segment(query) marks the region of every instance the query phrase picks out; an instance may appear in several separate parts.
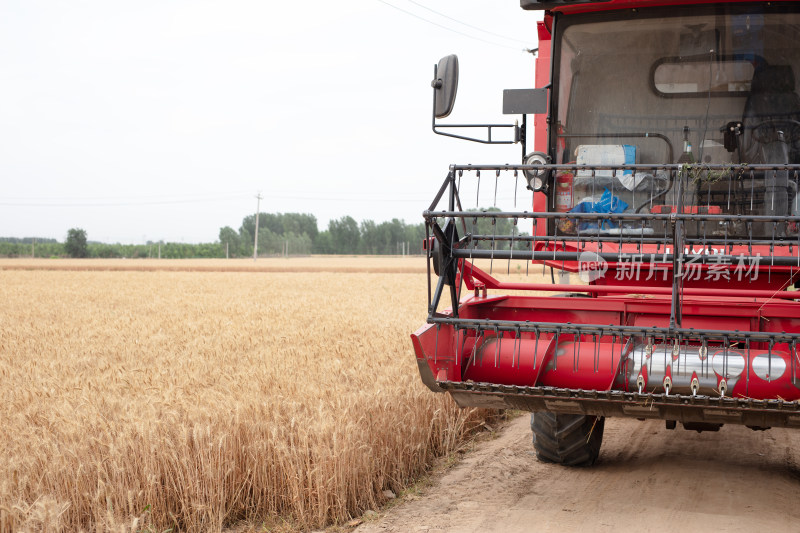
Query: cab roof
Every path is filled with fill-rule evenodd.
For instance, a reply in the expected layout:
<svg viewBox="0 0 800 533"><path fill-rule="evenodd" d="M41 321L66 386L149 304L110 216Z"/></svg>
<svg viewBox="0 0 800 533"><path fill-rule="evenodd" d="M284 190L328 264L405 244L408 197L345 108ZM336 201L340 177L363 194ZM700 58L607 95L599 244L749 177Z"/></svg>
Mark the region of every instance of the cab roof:
<svg viewBox="0 0 800 533"><path fill-rule="evenodd" d="M520 0L521 7L526 10L544 10L563 13L580 13L596 11L605 11L619 9L629 9L643 7L651 7L681 5L694 5L720 3L733 3L754 2L750 0ZM778 2L783 3L792 0L772 0L761 2L765 4Z"/></svg>

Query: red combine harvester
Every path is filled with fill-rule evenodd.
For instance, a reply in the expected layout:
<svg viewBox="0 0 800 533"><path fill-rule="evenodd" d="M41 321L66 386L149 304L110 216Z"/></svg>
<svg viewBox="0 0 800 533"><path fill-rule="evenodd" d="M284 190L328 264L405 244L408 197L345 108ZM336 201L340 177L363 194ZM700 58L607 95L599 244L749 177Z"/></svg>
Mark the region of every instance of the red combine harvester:
<svg viewBox="0 0 800 533"><path fill-rule="evenodd" d="M800 1L738 2L646 0L520 0L524 9L546 11L538 26L537 89L504 90L503 112L522 116L521 124L441 124L453 108L458 78L458 58L449 55L437 64L433 84L433 128L436 133L490 144L521 143L523 158L519 165L453 165L425 216L429 279L427 324L411 336L423 382L433 391L450 393L458 405L531 410L534 446L541 460L571 465L590 465L598 458L605 416L665 419L667 427L717 431L722 424L741 424L759 430L775 427L800 427L800 291L800 98L796 91L800 62ZM533 211L516 209L518 182L531 192ZM527 115L533 118L536 152L526 153ZM481 193L497 206L498 196L514 207L481 207Z"/></svg>

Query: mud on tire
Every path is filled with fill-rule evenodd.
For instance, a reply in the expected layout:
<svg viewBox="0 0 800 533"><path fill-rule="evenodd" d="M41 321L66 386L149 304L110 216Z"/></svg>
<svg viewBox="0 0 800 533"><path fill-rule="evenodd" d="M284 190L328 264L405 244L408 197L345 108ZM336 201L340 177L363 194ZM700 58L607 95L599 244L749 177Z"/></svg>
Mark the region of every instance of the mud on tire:
<svg viewBox="0 0 800 533"><path fill-rule="evenodd" d="M558 414L544 411L531 414L531 427L533 434L533 444L539 461L562 464L568 466L590 466L595 463L601 446L604 426L604 417L569 414Z"/></svg>

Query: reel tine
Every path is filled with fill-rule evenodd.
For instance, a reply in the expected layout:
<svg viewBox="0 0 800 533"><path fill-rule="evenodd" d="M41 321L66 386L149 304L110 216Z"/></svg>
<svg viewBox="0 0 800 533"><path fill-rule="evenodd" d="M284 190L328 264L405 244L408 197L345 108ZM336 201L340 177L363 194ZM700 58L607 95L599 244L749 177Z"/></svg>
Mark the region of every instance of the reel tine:
<svg viewBox="0 0 800 533"><path fill-rule="evenodd" d="M532 239L532 246L531 248L534 253L536 250L536 246L537 224L537 218L533 218ZM526 261L526 278L529 274L529 268L531 261ZM800 267L800 247L798 253L798 261ZM799 238L800 240L800 232L798 232Z"/></svg>
<svg viewBox="0 0 800 533"><path fill-rule="evenodd" d="M561 329L559 326L556 330L555 345L554 353L553 358L553 370L555 371L557 370L558 346Z"/></svg>
<svg viewBox="0 0 800 533"><path fill-rule="evenodd" d="M669 348L665 342L664 351L664 370L666 373L667 367L667 358L672 358L672 352L675 348L675 344L678 340L670 338L670 344L673 348Z"/></svg>
<svg viewBox="0 0 800 533"><path fill-rule="evenodd" d="M620 357L620 362L617 367L617 374L621 376L625 373L622 357L627 357L628 355L633 353L635 338L633 335L629 335L625 341L623 346L623 350Z"/></svg>
<svg viewBox="0 0 800 533"><path fill-rule="evenodd" d="M750 338L748 335L745 339L745 344L746 352L750 354ZM746 365L747 369L746 380L747 385L749 386L750 376L750 364Z"/></svg>
<svg viewBox="0 0 800 533"><path fill-rule="evenodd" d="M725 254L732 255L733 246L731 243L730 251L728 251L728 233L729 221L725 221L724 226L724 241L723 239L724 252ZM730 198L729 197L728 202L730 202Z"/></svg>
<svg viewBox="0 0 800 533"><path fill-rule="evenodd" d="M794 200L795 204L794 208L789 212L793 213L800 213L800 199L797 194L795 196ZM800 186L800 182L798 180L798 173L796 169L794 172L793 180L795 184L795 190L798 190L797 187ZM800 247L800 227L798 227L798 222L794 222L796 232L798 237L798 247ZM798 249L798 265L800 268L800 249ZM790 251L791 254L791 248Z"/></svg>
<svg viewBox="0 0 800 533"><path fill-rule="evenodd" d="M797 231L797 267L800 268L800 222L797 222L798 226Z"/></svg>
<svg viewBox="0 0 800 533"><path fill-rule="evenodd" d="M512 228L512 232L510 246L510 252L509 267L510 269L510 264L513 260L514 244L514 238L516 237L517 223L517 218L515 217L514 216Z"/></svg>
<svg viewBox="0 0 800 533"><path fill-rule="evenodd" d="M529 275L529 268L531 261L526 261L526 277L530 276ZM799 259L800 261L800 256Z"/></svg>
<svg viewBox="0 0 800 533"><path fill-rule="evenodd" d="M620 349L619 360L616 366L612 367L615 369L621 368L623 364L623 359L630 350L626 351L626 349L630 343L632 346L632 337L626 336L623 332L620 336Z"/></svg>
<svg viewBox="0 0 800 533"><path fill-rule="evenodd" d="M458 367L458 355L462 353L465 347L467 339L467 328L463 328L463 337L461 349L457 352L457 360L456 362ZM468 360L467 365L468 366L469 365L469 361Z"/></svg>
<svg viewBox="0 0 800 533"><path fill-rule="evenodd" d="M514 208L516 209L517 205L517 201L518 183L518 170L514 169L515 186L514 195Z"/></svg>
<svg viewBox="0 0 800 533"><path fill-rule="evenodd" d="M772 221L772 237L770 243L770 265L768 269L768 282L771 281L771 274L774 264L774 246L775 238L777 230L777 221Z"/></svg>
<svg viewBox="0 0 800 533"><path fill-rule="evenodd" d="M496 242L495 243L496 231L496 217L492 217L492 242L491 246L490 265L490 274L492 274L493 264L494 255Z"/></svg>
<svg viewBox="0 0 800 533"><path fill-rule="evenodd" d="M701 370L703 373L703 377L707 378L709 374L708 373L710 366L710 358L708 355L708 339L704 334L701 338Z"/></svg>
<svg viewBox="0 0 800 533"><path fill-rule="evenodd" d="M436 335L435 344L434 359L434 363L435 365L437 361L438 351L439 336L441 323L437 323L436 326Z"/></svg>
<svg viewBox="0 0 800 533"><path fill-rule="evenodd" d="M476 202L476 208L480 207L479 195L480 189L480 170L476 170L477 181Z"/></svg>
<svg viewBox="0 0 800 533"><path fill-rule="evenodd" d="M632 175L634 186L633 185L632 198L632 202L634 206L638 205L637 201L636 200L636 171L632 169ZM620 226L622 227L622 220Z"/></svg>
<svg viewBox="0 0 800 533"><path fill-rule="evenodd" d="M473 264L473 254L476 244L476 240L474 239L474 235L477 230L477 221L478 221L477 217L473 217L472 231L472 235L470 238L471 247L470 245L470 263Z"/></svg>
<svg viewBox="0 0 800 533"><path fill-rule="evenodd" d="M640 223L640 237L639 242L637 248L637 253L639 254L643 254L643 242L645 230L646 222L645 220L641 220Z"/></svg>
<svg viewBox="0 0 800 533"><path fill-rule="evenodd" d="M702 240L703 244L703 248L706 249L706 253L710 253L710 248L708 242L706 228L707 230L707 220L704 218L700 220L702 229L702 233L703 237ZM710 213L711 185L709 181L708 188L708 197L706 214Z"/></svg>
<svg viewBox="0 0 800 533"><path fill-rule="evenodd" d="M728 373L728 353L729 339L726 334L723 338L723 375L727 377Z"/></svg>
<svg viewBox="0 0 800 533"><path fill-rule="evenodd" d="M668 337L666 333L665 334L663 338L663 343L662 347L664 352L664 368L666 368L667 358L669 350L670 351L668 347L670 343L671 339L668 339Z"/></svg>
<svg viewBox="0 0 800 533"><path fill-rule="evenodd" d="M614 350L616 342L616 335L613 331L611 334L611 363L613 369L614 367Z"/></svg>
<svg viewBox="0 0 800 533"><path fill-rule="evenodd" d="M498 333L498 328L496 325L494 330L495 338L495 343L496 347L495 356L495 368L497 368L498 364L500 345L500 337L498 337L499 331Z"/></svg>
<svg viewBox="0 0 800 533"><path fill-rule="evenodd" d="M497 208L497 194L499 178L500 173L500 169L496 169L496 177L494 193L494 201L493 206Z"/></svg>
<svg viewBox="0 0 800 533"><path fill-rule="evenodd" d="M544 246L545 250L543 251L547 251L547 247L550 243L550 239L548 235L547 234L547 227L545 227L545 231ZM545 273L545 265L543 260L542 262L542 277L544 277ZM556 222L556 225L558 225L558 222Z"/></svg>
<svg viewBox="0 0 800 533"><path fill-rule="evenodd" d="M727 206L727 212L730 212L731 191L731 188L733 180L731 176L731 179L728 179L728 185Z"/></svg>
<svg viewBox="0 0 800 533"><path fill-rule="evenodd" d="M510 252L507 269L507 274L510 274L510 265L513 260L514 243L514 239L517 225L517 218L514 216L511 231Z"/></svg>
<svg viewBox="0 0 800 533"><path fill-rule="evenodd" d="M771 382L772 377L771 364L772 354L774 343L774 338L770 337L769 341L768 352L768 365L767 382Z"/></svg>
<svg viewBox="0 0 800 533"><path fill-rule="evenodd" d="M473 366L477 366L476 359L477 348L480 339L485 337L485 333L478 325L475 329L476 333L475 342L473 346L472 352L470 360L467 364L467 368L471 362ZM479 365L482 367L482 357Z"/></svg>

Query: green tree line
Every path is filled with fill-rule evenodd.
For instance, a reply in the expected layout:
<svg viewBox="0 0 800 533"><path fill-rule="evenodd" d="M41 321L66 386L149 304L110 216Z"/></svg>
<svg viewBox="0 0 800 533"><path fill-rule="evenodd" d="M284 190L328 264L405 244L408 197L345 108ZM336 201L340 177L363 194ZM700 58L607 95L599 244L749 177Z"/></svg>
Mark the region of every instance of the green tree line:
<svg viewBox="0 0 800 533"><path fill-rule="evenodd" d="M329 254L421 254L425 232L423 223L412 225L398 219L377 223L367 219L358 224L350 215L330 221L326 230L319 231L316 218L313 214L290 213L258 213L258 256ZM87 232L78 228L70 229L63 243L55 239L27 238L0 238L0 257L26 257L47 258L70 257L109 258L202 258L253 257L256 220L255 214L244 217L238 231L229 226L220 229L218 242L197 244L160 242L149 242L145 244L111 244L87 240Z"/></svg>
<svg viewBox="0 0 800 533"><path fill-rule="evenodd" d="M423 254L422 244L425 237L424 223L410 224L398 219L377 223L371 220L364 220L359 223L349 215L329 221L327 229L319 231L316 217L312 214L288 213L258 213L258 255L357 254ZM229 226L220 229L219 242L231 257L248 257L254 255L256 215L249 215L244 218L238 231Z"/></svg>
<svg viewBox="0 0 800 533"><path fill-rule="evenodd" d="M13 242L9 239L0 238L0 257L25 257L48 258L77 257L102 258L159 258L159 247L161 258L172 259L195 258L225 258L225 248L219 243L204 243L196 244L161 242L150 242L146 244L109 244L97 242L88 242L86 246L86 253L82 254L68 251L67 242L61 243L51 239L17 239L18 242Z"/></svg>
<svg viewBox="0 0 800 533"><path fill-rule="evenodd" d="M411 255L424 253L422 245L426 235L424 223L409 224L399 219L377 223L371 220L357 221L349 215L329 221L327 229L319 232L316 216L306 213L258 213L258 256L326 254ZM54 239L22 238L0 238L0 257L19 257L164 258L174 259L193 258L253 257L257 215L244 216L238 231L229 226L220 228L217 242L196 244L161 242L149 242L145 244L111 244L89 241L85 231L77 228L70 229L63 244ZM486 236L508 234L519 236L527 235L509 219L481 218L465 219L467 232ZM496 241L495 249L508 248L508 241ZM518 241L513 244L516 249L526 248L527 243ZM484 240L479 247L490 248L492 243ZM459 223L459 236L463 237L463 228Z"/></svg>

